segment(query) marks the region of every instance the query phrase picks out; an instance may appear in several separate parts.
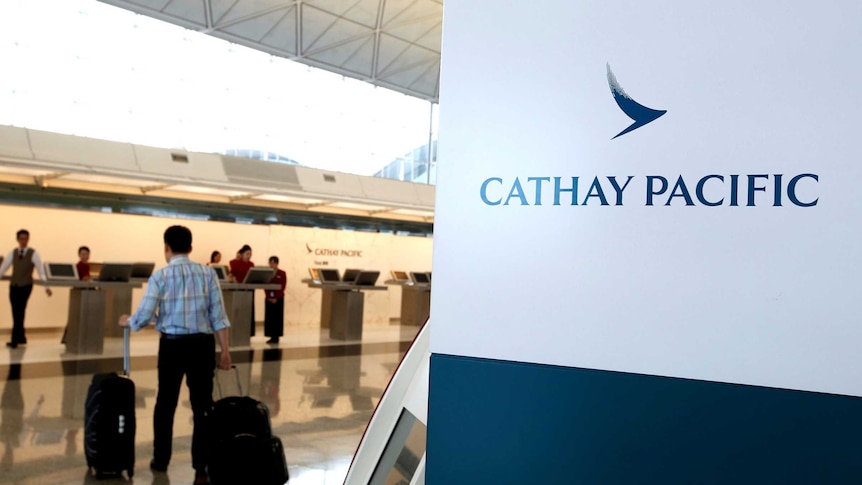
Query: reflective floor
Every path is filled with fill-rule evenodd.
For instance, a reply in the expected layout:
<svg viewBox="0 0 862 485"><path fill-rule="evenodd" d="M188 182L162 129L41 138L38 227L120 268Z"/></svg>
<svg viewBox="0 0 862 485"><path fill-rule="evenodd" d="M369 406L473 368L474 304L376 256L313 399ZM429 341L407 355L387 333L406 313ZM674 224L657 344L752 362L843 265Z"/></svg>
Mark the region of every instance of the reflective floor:
<svg viewBox="0 0 862 485"><path fill-rule="evenodd" d="M232 351L243 391L269 405L274 433L283 440L291 478L290 485L341 484L368 420L390 378L419 328L395 326L387 328L366 328L362 343L329 340L327 331L293 329L278 347L265 344L265 337L254 337L251 347ZM121 370L122 339L108 339L103 356L64 355L58 333L28 334L28 346L0 352L0 451L0 484L37 484L128 483L117 480L97 481L88 474L83 453L84 400L93 373ZM155 404L158 333L146 330L132 336L132 378L136 385L138 419L135 483L180 484L193 482L190 453L191 415L187 390L184 386L175 420L174 454L167 474L153 474L148 467L152 451L152 411ZM226 395L238 394L236 376L220 371L220 383Z"/></svg>

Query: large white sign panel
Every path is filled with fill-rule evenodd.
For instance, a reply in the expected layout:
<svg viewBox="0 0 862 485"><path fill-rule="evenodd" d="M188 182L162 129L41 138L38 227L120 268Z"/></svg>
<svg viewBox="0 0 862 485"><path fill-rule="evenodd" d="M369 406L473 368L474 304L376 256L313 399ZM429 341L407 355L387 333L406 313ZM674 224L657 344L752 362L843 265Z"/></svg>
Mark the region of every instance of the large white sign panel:
<svg viewBox="0 0 862 485"><path fill-rule="evenodd" d="M526 3L449 1L445 10L441 100L440 160L435 235L432 352L858 395L862 395L862 248L862 147L862 3L855 1L666 2L546 0Z"/></svg>

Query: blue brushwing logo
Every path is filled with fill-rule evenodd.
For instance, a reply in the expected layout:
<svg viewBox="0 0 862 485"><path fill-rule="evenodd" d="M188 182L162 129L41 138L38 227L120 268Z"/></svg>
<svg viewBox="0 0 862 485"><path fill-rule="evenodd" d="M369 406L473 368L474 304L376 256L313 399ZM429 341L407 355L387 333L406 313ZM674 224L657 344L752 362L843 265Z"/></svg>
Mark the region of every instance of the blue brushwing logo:
<svg viewBox="0 0 862 485"><path fill-rule="evenodd" d="M612 138L613 139L643 126L655 120L665 114L667 110L655 110L642 105L633 100L623 89L620 85L608 64L607 65L607 73L608 83L615 101L623 112L635 122Z"/></svg>

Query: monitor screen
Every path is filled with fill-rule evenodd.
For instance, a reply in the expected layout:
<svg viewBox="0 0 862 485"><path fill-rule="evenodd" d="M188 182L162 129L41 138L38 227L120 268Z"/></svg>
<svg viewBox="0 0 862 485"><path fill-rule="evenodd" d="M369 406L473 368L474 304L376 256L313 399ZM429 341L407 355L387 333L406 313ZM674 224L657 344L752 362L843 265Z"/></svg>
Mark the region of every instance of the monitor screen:
<svg viewBox="0 0 862 485"><path fill-rule="evenodd" d="M415 272L410 274L414 282L418 284L426 284L430 283L430 280L427 273L421 273Z"/></svg>
<svg viewBox="0 0 862 485"><path fill-rule="evenodd" d="M96 262L91 262L89 263L90 267L90 271L91 275L95 277L96 276L100 273L104 263Z"/></svg>
<svg viewBox="0 0 862 485"><path fill-rule="evenodd" d="M378 271L361 271L355 281L355 284L359 286L374 286L379 278L380 272Z"/></svg>
<svg viewBox="0 0 862 485"><path fill-rule="evenodd" d="M133 264L131 276L133 278L149 278L152 274L155 267L155 263L139 263L141 262Z"/></svg>
<svg viewBox="0 0 862 485"><path fill-rule="evenodd" d="M341 281L339 271L336 269L320 269L319 272L322 281L328 283L335 283Z"/></svg>
<svg viewBox="0 0 862 485"><path fill-rule="evenodd" d="M248 272L243 283L250 284L264 284L269 283L274 275L275 270L269 267L252 267Z"/></svg>
<svg viewBox="0 0 862 485"><path fill-rule="evenodd" d="M309 268L309 273L311 277L311 279L316 280L320 280L320 276L318 268Z"/></svg>
<svg viewBox="0 0 862 485"><path fill-rule="evenodd" d="M133 265L129 263L104 263L99 273L99 281L128 282L131 277Z"/></svg>
<svg viewBox="0 0 862 485"><path fill-rule="evenodd" d="M218 280L223 281L227 279L227 268L224 266L217 265L215 266L211 266L211 267L215 273Z"/></svg>
<svg viewBox="0 0 862 485"><path fill-rule="evenodd" d="M68 263L47 263L45 267L48 279L62 279L77 280L78 278L77 272L74 264Z"/></svg>
<svg viewBox="0 0 862 485"><path fill-rule="evenodd" d="M362 270L356 269L346 269L342 279L343 282L354 283Z"/></svg>
<svg viewBox="0 0 862 485"><path fill-rule="evenodd" d="M403 409L401 414L377 464L368 485L406 484L411 482L422 458L425 453L427 432L426 426L407 409Z"/></svg>
<svg viewBox="0 0 862 485"><path fill-rule="evenodd" d="M399 281L409 281L410 279L406 271L391 271L391 274L394 280Z"/></svg>

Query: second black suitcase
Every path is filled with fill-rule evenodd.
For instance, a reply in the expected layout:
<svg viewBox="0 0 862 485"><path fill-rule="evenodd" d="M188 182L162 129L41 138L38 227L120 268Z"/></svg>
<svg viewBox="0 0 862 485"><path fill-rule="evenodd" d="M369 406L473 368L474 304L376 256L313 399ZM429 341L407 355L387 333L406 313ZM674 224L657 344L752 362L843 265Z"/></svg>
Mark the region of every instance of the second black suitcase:
<svg viewBox="0 0 862 485"><path fill-rule="evenodd" d="M265 404L247 396L232 396L222 398L215 402L211 418L211 428L213 432L213 446L208 471L212 485L229 485L251 483L262 485L281 485L288 481L287 465L281 440L272 434L269 412ZM237 385L242 393L237 370ZM221 396L221 386L219 382L218 389Z"/></svg>

